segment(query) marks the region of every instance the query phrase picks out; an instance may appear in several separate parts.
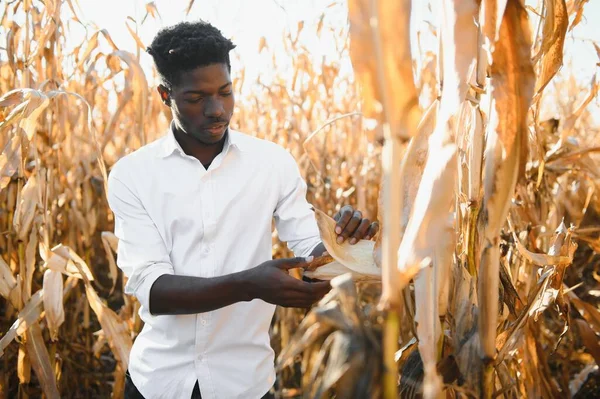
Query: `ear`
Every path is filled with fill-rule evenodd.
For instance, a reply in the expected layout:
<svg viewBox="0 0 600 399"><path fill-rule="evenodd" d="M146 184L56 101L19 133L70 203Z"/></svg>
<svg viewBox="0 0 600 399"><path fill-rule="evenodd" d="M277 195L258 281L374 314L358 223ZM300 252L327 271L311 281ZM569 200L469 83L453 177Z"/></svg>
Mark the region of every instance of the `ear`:
<svg viewBox="0 0 600 399"><path fill-rule="evenodd" d="M164 104L170 107L171 103L171 101L170 92L168 88L162 84L160 84L157 88L157 90Z"/></svg>

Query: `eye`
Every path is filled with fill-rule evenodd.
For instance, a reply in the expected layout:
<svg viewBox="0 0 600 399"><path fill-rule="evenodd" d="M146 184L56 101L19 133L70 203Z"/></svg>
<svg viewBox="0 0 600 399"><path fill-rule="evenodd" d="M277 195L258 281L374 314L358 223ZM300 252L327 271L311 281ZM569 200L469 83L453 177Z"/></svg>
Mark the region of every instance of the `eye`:
<svg viewBox="0 0 600 399"><path fill-rule="evenodd" d="M184 100L188 103L197 103L203 100L204 97L197 97L193 98L186 99Z"/></svg>
<svg viewBox="0 0 600 399"><path fill-rule="evenodd" d="M231 96L233 94L232 91L227 91L229 92L222 92L221 95L227 97L227 96Z"/></svg>

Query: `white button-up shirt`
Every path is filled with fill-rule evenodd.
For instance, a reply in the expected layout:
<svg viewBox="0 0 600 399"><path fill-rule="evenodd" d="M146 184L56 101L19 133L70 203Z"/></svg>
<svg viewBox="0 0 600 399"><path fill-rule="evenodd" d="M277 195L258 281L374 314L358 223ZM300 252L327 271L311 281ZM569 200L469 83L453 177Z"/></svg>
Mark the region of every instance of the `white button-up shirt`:
<svg viewBox="0 0 600 399"><path fill-rule="evenodd" d="M165 136L124 157L115 164L109 176L108 189L109 204L115 216L115 233L119 240L117 263L128 279L124 292L137 297L141 305L140 315L145 324L135 341L130 355L129 370L133 382L145 398L189 398L197 380L203 399L261 398L275 382L274 353L270 345L269 330L275 307L261 300L237 303L211 312L188 315L153 315L149 313L149 295L151 286L159 276L166 274L212 278L252 268L272 258L272 222L274 218L279 236L297 256L308 256L321 241L314 216L306 197L306 185L291 154L275 143L255 138L230 129L223 150L206 170L198 160L185 154L169 129Z"/></svg>

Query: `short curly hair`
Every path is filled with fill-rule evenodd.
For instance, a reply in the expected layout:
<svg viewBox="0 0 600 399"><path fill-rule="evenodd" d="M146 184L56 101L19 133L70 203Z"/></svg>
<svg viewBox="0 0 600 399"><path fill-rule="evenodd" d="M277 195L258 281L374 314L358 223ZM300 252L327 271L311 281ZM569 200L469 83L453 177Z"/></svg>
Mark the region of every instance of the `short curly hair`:
<svg viewBox="0 0 600 399"><path fill-rule="evenodd" d="M170 88L178 83L179 76L181 72L217 63L225 63L231 71L229 52L236 47L231 40L225 38L219 30L209 23L201 20L196 22L182 22L172 26L161 29L156 35L147 51L152 57L158 72L164 84Z"/></svg>

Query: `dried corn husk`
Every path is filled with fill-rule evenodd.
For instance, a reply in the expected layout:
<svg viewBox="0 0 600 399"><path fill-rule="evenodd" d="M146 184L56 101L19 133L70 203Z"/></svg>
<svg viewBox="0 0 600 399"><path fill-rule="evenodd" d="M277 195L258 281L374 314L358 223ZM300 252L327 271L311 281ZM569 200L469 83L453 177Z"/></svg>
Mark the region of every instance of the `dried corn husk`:
<svg viewBox="0 0 600 399"><path fill-rule="evenodd" d="M315 271L307 271L303 274L310 278L321 279L330 279L338 275L350 272L355 280L381 280L381 271L374 262L373 252L374 242L367 240L359 240L356 244L352 245L347 241L341 244L337 243L335 229L336 221L321 211L315 208L315 214L322 241L326 249L335 261L318 267Z"/></svg>
<svg viewBox="0 0 600 399"><path fill-rule="evenodd" d="M58 329L64 321L63 290L63 280L62 275L60 272L49 269L47 269L44 274L43 285L43 301L46 319L47 320L51 338L55 342L58 338Z"/></svg>

